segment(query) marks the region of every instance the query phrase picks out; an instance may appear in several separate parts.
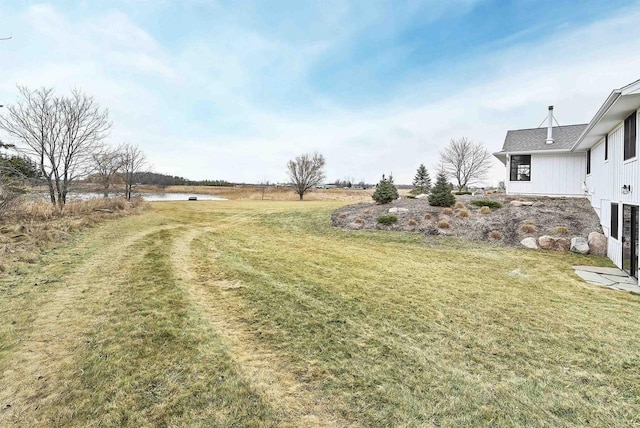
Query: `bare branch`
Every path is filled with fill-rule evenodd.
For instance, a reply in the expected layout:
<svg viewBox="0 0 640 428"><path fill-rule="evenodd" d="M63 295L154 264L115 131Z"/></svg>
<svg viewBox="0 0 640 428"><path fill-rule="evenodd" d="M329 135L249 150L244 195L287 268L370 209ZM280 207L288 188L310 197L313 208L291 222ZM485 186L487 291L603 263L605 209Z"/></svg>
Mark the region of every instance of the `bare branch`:
<svg viewBox="0 0 640 428"><path fill-rule="evenodd" d="M88 174L94 165L92 155L101 149L102 142L107 135L111 125L108 118L108 111L101 109L93 98L77 90L73 90L70 97L55 96L52 88L41 88L33 91L25 87L18 87L19 99L15 105L8 106L6 116L0 116L0 128L22 153L29 156L37 162L41 174L47 182L52 203L62 207L65 203L70 184L78 178Z"/></svg>
<svg viewBox="0 0 640 428"><path fill-rule="evenodd" d="M469 185L483 180L486 176L491 166L491 155L481 143L476 144L464 137L456 140L452 139L449 144L441 153L441 168L446 174L457 182L458 191L461 191Z"/></svg>
<svg viewBox="0 0 640 428"><path fill-rule="evenodd" d="M135 178L137 173L141 172L147 163L146 155L140 148L135 145L129 144L123 144L120 148L123 158L123 167L122 165L123 178L125 182L125 196L127 200L131 199L133 190L135 185Z"/></svg>
<svg viewBox="0 0 640 428"><path fill-rule="evenodd" d="M294 159L289 161L287 165L287 173L294 187L294 189L299 196L302 201L304 194L313 187L318 185L325 179L325 175L323 169L325 165L325 158L320 154L316 152L312 155L307 153L299 156Z"/></svg>
<svg viewBox="0 0 640 428"><path fill-rule="evenodd" d="M92 154L93 161L95 165L95 177L100 184L105 198L109 196L109 190L118 176L119 173L124 165L124 157L120 148L104 148L101 152Z"/></svg>

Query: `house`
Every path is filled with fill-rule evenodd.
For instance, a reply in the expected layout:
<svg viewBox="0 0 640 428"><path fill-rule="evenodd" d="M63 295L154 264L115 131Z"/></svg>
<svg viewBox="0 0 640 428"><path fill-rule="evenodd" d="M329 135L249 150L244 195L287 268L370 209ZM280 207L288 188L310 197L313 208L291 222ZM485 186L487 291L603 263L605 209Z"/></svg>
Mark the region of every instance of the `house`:
<svg viewBox="0 0 640 428"><path fill-rule="evenodd" d="M507 174L505 182L507 194L516 195L536 195L582 197L588 198L599 217L604 233L608 239L608 255L616 265L634 277L638 278L639 247L640 165L638 158L638 116L640 108L640 80L612 92L588 124L561 126L553 126L553 107L549 107L546 128L540 128L508 131L502 150L494 155L506 165Z"/></svg>
<svg viewBox="0 0 640 428"><path fill-rule="evenodd" d="M506 194L529 195L562 196L585 197L582 184L585 179L586 153L572 151L574 144L588 126L587 124L562 126L553 126L553 107L549 106L548 125L544 128L538 128L515 130L508 130L502 150L503 151L493 154L507 166L507 176L505 182Z"/></svg>

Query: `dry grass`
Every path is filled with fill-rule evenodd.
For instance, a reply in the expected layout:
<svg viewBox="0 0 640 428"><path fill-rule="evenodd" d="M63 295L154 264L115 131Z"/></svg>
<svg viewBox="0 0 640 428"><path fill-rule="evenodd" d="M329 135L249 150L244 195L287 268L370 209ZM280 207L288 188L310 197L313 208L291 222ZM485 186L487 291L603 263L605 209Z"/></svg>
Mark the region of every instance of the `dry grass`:
<svg viewBox="0 0 640 428"><path fill-rule="evenodd" d="M558 226L554 227L554 232L561 235L567 235L569 232L568 228L564 226Z"/></svg>
<svg viewBox="0 0 640 428"><path fill-rule="evenodd" d="M292 188L285 187L241 186L228 187L220 186L171 186L161 189L151 186L138 187L138 191L164 191L170 193L184 193L207 194L221 197L232 200L284 200L297 201L299 198ZM360 190L352 189L314 189L305 195L304 200L309 201L333 200L359 202L368 202L373 201L371 197L374 189Z"/></svg>
<svg viewBox="0 0 640 428"><path fill-rule="evenodd" d="M481 214L490 214L491 212L491 208L487 206L482 206L484 207L481 207L479 211L480 211Z"/></svg>
<svg viewBox="0 0 640 428"><path fill-rule="evenodd" d="M415 226L419 223L414 219L409 219L408 221L408 225L411 226Z"/></svg>
<svg viewBox="0 0 640 428"><path fill-rule="evenodd" d="M497 240L501 240L503 236L502 232L501 232L497 230L492 230L489 234L488 236L492 239Z"/></svg>
<svg viewBox="0 0 640 428"><path fill-rule="evenodd" d="M426 213L424 216L424 220L430 220L432 219L432 215L430 213Z"/></svg>
<svg viewBox="0 0 640 428"><path fill-rule="evenodd" d="M444 208L441 210L441 214L449 216L453 214L453 210L450 208Z"/></svg>
<svg viewBox="0 0 640 428"><path fill-rule="evenodd" d="M34 263L38 260L40 251L68 239L72 233L100 222L106 219L116 218L146 209L149 205L141 199L134 197L130 203L122 198L102 198L86 201L71 201L61 210L46 201L27 199L18 200L7 210L3 214L0 226L0 264L4 266L4 271L9 272L21 263ZM95 210L108 210L113 212L103 212Z"/></svg>
<svg viewBox="0 0 640 428"><path fill-rule="evenodd" d="M536 227L535 225L531 223L526 222L521 225L520 230L521 231L528 234L536 232Z"/></svg>
<svg viewBox="0 0 640 428"><path fill-rule="evenodd" d="M468 210L464 209L460 209L457 213L457 216L464 218L469 217L470 214Z"/></svg>
<svg viewBox="0 0 640 428"><path fill-rule="evenodd" d="M427 245L419 234L349 231L329 227L328 217L340 203L230 201L197 203L157 203L150 212L105 223L76 236L69 244L47 253L41 264L24 266L19 275L7 276L0 283L0 310L7 321L0 324L0 426L610 426L635 426L640 412L637 391L640 375L635 368L640 357L640 301L637 296L597 288L578 280L570 266L580 263L608 264L607 259L563 253L535 252L442 239Z"/></svg>
<svg viewBox="0 0 640 428"><path fill-rule="evenodd" d="M437 222L437 227L441 229L446 229L450 228L450 224L448 221L444 220L441 220Z"/></svg>
<svg viewBox="0 0 640 428"><path fill-rule="evenodd" d="M454 207L457 209L461 209L464 208L464 204L462 202L458 201L459 202L456 202Z"/></svg>

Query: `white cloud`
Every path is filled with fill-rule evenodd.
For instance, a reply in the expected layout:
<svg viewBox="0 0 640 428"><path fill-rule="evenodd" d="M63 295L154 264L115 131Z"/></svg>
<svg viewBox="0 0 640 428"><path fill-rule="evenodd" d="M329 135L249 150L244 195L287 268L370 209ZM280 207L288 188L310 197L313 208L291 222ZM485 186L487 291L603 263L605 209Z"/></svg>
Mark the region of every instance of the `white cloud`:
<svg viewBox="0 0 640 428"><path fill-rule="evenodd" d="M302 152L318 150L326 156L329 180L348 176L373 182L383 173L393 172L397 182L410 182L419 163L434 167L440 150L452 138L464 136L484 142L491 151L499 151L507 129L535 127L545 118L547 105L555 104L557 118L563 124L587 122L611 90L639 78L640 57L628 53L640 50L640 12L630 10L579 29L555 30L543 43L520 43L504 50L496 44L492 55L461 59L443 74L428 81L415 81L393 100L365 108L347 109L329 98L309 92L309 105L317 107L313 112L276 112L257 101L261 73L281 73L284 91L288 81L303 81L316 60L348 36L341 32L328 39L302 43L270 39L253 30L224 26L218 28L213 38L198 37L178 51L171 51L120 11L74 22L48 5L38 5L12 20L14 39L0 55L0 96L4 103L15 98L15 82L33 86L54 86L62 91L74 86L96 96L111 112L114 123L112 138L115 143L126 141L141 145L158 171L195 178L220 178L239 181L284 180L286 161ZM504 174L497 161L491 180L496 183ZM342 11L336 27L349 12Z"/></svg>

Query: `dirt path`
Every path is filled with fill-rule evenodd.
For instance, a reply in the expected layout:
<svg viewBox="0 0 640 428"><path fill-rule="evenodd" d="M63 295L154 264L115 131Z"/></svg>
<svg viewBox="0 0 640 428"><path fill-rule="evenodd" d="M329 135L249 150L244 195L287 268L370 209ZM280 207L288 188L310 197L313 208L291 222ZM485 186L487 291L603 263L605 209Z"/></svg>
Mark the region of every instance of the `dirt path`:
<svg viewBox="0 0 640 428"><path fill-rule="evenodd" d="M20 343L3 362L3 370L0 379L0 426L21 426L48 425L48 421L40 419L38 409L56 404L68 386L69 376L80 376L83 370L79 368L73 373L69 373L68 368L74 362L74 351L85 339L95 314L86 308L99 306L99 302L104 301L126 274L120 267L123 259L130 257L129 248L144 237L159 230L172 228L167 226L148 228L118 239L112 239L109 225L104 225L93 239L85 238L78 247L70 248L70 256L86 251L95 252L75 268L68 275L58 279L54 291L38 295L30 304L36 314L28 335L20 339ZM103 245L97 250L88 248L97 242ZM72 263L72 260L61 259L59 263ZM108 272L109 280L104 280Z"/></svg>
<svg viewBox="0 0 640 428"><path fill-rule="evenodd" d="M320 397L306 385L298 382L288 366L276 353L258 345L247 327L235 315L239 304L232 294L234 290L244 285L211 278L211 274L201 273L196 258L192 251L192 242L213 229L205 228L190 230L174 240L172 258L184 286L192 297L194 304L198 305L217 333L221 335L238 365L251 385L277 409L283 413L282 417L287 426L316 427L350 426L348 422L340 418ZM207 257L214 258L216 253L208 253Z"/></svg>

